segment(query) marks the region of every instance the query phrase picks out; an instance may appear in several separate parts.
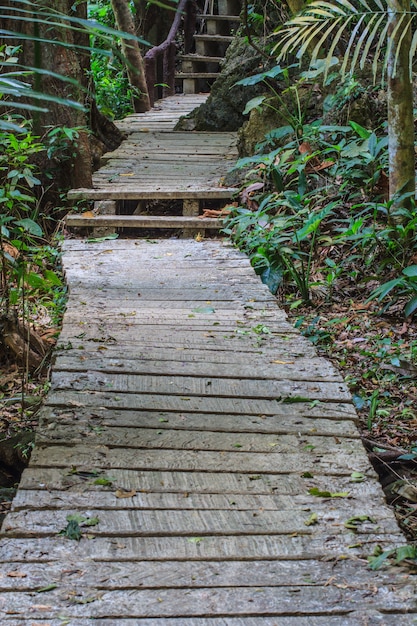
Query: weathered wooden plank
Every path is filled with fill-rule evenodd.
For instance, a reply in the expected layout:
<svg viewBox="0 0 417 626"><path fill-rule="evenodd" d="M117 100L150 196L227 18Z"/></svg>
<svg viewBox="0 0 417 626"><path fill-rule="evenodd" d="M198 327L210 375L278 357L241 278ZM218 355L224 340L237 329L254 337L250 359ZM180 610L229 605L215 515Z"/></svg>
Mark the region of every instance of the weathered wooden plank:
<svg viewBox="0 0 417 626"><path fill-rule="evenodd" d="M152 312L159 308L161 314L176 315L177 311L179 316L186 315L192 313L192 309L196 307L196 301L183 301L159 300L155 302L151 300L146 301L129 291L125 296L122 292L114 294L120 296L115 300L116 306L120 306L120 314L125 313L134 312L144 314L148 311ZM276 305L272 302L241 302L236 299L228 299L223 300L217 299L215 311L218 316L228 316L240 319L246 312L255 318L255 315L260 322L265 319L269 319L275 315ZM101 309L104 315L111 310L111 304L101 295L101 300L98 289L94 290L100 300L97 302L87 302L83 300L80 290L72 290L69 297L71 302L89 310ZM282 310L277 309L275 320L288 319ZM75 315L75 311L70 313Z"/></svg>
<svg viewBox="0 0 417 626"><path fill-rule="evenodd" d="M201 302L207 304L208 302L215 307L218 302L222 303L229 297L229 302L237 307L246 306L262 307L271 303L270 295L266 292L257 292L251 287L245 294L244 299L237 288L228 291L223 287L213 290L207 287L178 289L171 287L164 290L160 288L142 287L137 290L122 285L109 287L104 285L95 288L91 286L89 290L93 298L101 299L108 296L112 291L112 296L118 302L123 302L128 306L133 302L152 302L154 306L159 302L171 301L174 308L178 302L181 307L185 301L193 299L194 308L200 306ZM74 284L71 288L69 298L77 301L85 295L81 285ZM251 296L256 296L256 300Z"/></svg>
<svg viewBox="0 0 417 626"><path fill-rule="evenodd" d="M182 145L178 145L175 141L175 135L172 139L169 133L163 133L164 139L160 140L153 131L145 136L143 133L136 135L132 135L115 151L105 153L105 158L116 159L125 159L128 163L143 158L146 160L155 158L158 161L163 154L174 159L177 149L177 155L183 156L192 162L192 167L207 160L211 161L211 157L217 157L217 162L225 158L237 157L238 153L235 144L235 140L228 137L222 137L214 138L207 136L203 144L188 141Z"/></svg>
<svg viewBox="0 0 417 626"><path fill-rule="evenodd" d="M323 501L327 500L327 505L331 510L335 506L330 497L319 500L315 497L308 494L304 495L290 495L284 496L272 495L212 494L186 494L158 493L154 494L137 492L129 497L119 497L121 489L124 493L132 494L132 488L119 486L115 483L110 487L94 491L87 490L81 493L63 491L37 490L26 490L20 489L13 501L12 511L16 512L66 509L67 510L79 510L94 509L99 511L154 510L173 510L190 511L199 510L226 511L267 511L300 509L317 511L317 507L321 508ZM348 500L354 504L355 509L367 510L367 500L349 496ZM373 503L373 507L380 507L385 504L381 489ZM340 502L341 506L345 506L345 502ZM222 487L217 487L220 492Z"/></svg>
<svg viewBox="0 0 417 626"><path fill-rule="evenodd" d="M342 586L349 580L356 589L372 584L376 586L389 585L392 580L391 572L368 573L365 561L360 564L348 560L343 562L289 561L251 561L249 568L247 561L231 561L224 563L216 561L185 562L181 561L171 561L154 563L144 562L139 569L137 562L101 562L99 571L96 563L88 562L81 566L74 558L69 562L58 564L54 561L36 564L22 564L15 570L8 564L0 565L0 592L13 591L36 591L49 585L54 581L65 586L69 585L75 589L88 588L107 590L138 589L232 587L256 587L270 586L278 588L292 586L306 587L331 585Z"/></svg>
<svg viewBox="0 0 417 626"><path fill-rule="evenodd" d="M45 448L36 447L32 454L31 463L40 467L62 467L70 469L74 466L80 468L84 466L94 466L105 469L115 468L122 469L145 470L203 471L232 472L254 474L260 473L285 474L299 472L301 467L305 473L327 473L334 476L346 476L355 471L366 472L369 468L369 462L364 450L358 449L350 453L338 452L336 465L334 454L319 454L314 451L296 453L292 452L276 455L260 453L225 451L220 454L208 451L182 450L180 454L177 450L143 450L139 455L136 449L109 449L105 446L91 446L79 444L73 447L56 445Z"/></svg>
<svg viewBox="0 0 417 626"><path fill-rule="evenodd" d="M81 310L70 312L66 315L65 321L71 323L79 323L86 314L95 317L99 315L104 324L113 321L115 326L128 322L130 325L143 324L156 327L161 326L176 327L180 329L182 325L189 329L199 328L205 330L214 326L219 331L232 331L236 332L246 330L258 335L281 331L284 327L293 332L293 327L285 321L285 317L273 319L273 313L261 317L262 324L254 313L243 311L239 316L239 310L235 310L234 314L227 311L210 313L211 306L201 307L195 307L183 312L182 310L163 313L159 316L155 309L129 309L124 306L118 313L112 313L108 308L100 312L98 306L92 307L85 305L81 305ZM77 307L77 302L70 302Z"/></svg>
<svg viewBox="0 0 417 626"><path fill-rule="evenodd" d="M324 383L319 381L267 380L238 379L207 378L180 376L161 376L126 374L108 374L101 372L53 372L52 385L54 390L101 391L106 388L118 393L128 393L167 394L185 396L209 396L231 398L258 398L274 400L284 400L290 398L295 402L300 400L305 402L317 400L349 402L351 398L350 394L343 382L330 382Z"/></svg>
<svg viewBox="0 0 417 626"><path fill-rule="evenodd" d="M236 450L240 453L249 452L263 452L271 456L284 453L292 453L296 454L300 451L310 450L317 454L354 454L358 451L362 452L362 443L356 438L348 438L324 437L313 434L307 435L296 434L290 435L282 435L241 432L237 433L166 429L162 430L141 428L134 428L114 426L110 428L103 426L97 427L89 432L79 432L76 426L67 428L59 426L55 429L49 428L38 433L37 442L43 445L48 443L52 444L56 443L61 444L65 441L69 445L74 445L88 440L92 446L99 445L114 447L146 449L223 451Z"/></svg>
<svg viewBox="0 0 417 626"><path fill-rule="evenodd" d="M368 468L361 483L353 482L350 476L334 476L316 473L309 478L303 477L301 471L291 475L267 473L254 474L246 473L197 472L124 470L112 468L110 470L84 465L85 470L75 467L75 469L46 467L38 468L32 465L23 472L20 486L22 490L30 490L67 491L71 493L95 493L104 489L102 485L95 485L96 477L108 477L116 485L129 490L133 489L142 493L177 493L185 497L189 494L215 494L220 492L224 495L237 494L259 496L272 494L281 496L286 495L294 497L300 494L307 494L309 489L315 487L322 491L329 491L334 493L349 492L354 498L380 501L382 491L373 471Z"/></svg>
<svg viewBox="0 0 417 626"><path fill-rule="evenodd" d="M182 375L227 378L234 378L240 376L245 379L272 380L290 379L294 380L321 381L337 382L342 380L340 374L327 362L317 359L301 359L292 362L270 363L257 363L255 358L249 365L243 357L240 362L234 361L222 363L218 362L207 361L207 353L200 353L200 360L195 359L190 361L181 358L177 351L170 349L163 360L159 361L152 359L143 360L122 358L116 359L107 356L104 351L103 355L98 357L88 352L84 355L72 356L72 350L67 354L62 353L54 363L54 372L63 371L82 372L87 370L100 371L106 373L130 373L154 375Z"/></svg>
<svg viewBox="0 0 417 626"><path fill-rule="evenodd" d="M65 223L70 227L78 226L81 227L97 227L99 228L104 226L126 228L170 228L221 229L223 226L221 221L213 218L182 216L171 217L150 215L97 215L93 216L82 214L68 214L65 218Z"/></svg>
<svg viewBox="0 0 417 626"><path fill-rule="evenodd" d="M68 427L80 431L90 432L93 427L105 428L122 427L141 429L150 428L158 430L168 429L238 433L272 433L276 435L293 434L300 435L312 435L332 437L349 437L355 439L360 438L354 421L356 417L353 407L348 405L317 403L313 408L308 406L280 405L281 413L273 415L239 415L190 413L131 411L108 411L104 409L78 409L43 407L39 415L40 423L39 432L48 431L53 434L55 430Z"/></svg>
<svg viewBox="0 0 417 626"><path fill-rule="evenodd" d="M99 519L97 524L86 528L87 534L92 536L123 537L164 536L216 536L220 538L230 536L262 535L267 534L271 536L296 534L307 535L323 535L332 531L335 535L350 533L343 524L351 518L363 515L363 502L357 503L351 499L348 511L344 503L336 502L328 503L316 502L314 507L299 505L286 510L275 511L258 509L258 511L232 510L150 510L129 509L108 510L90 508L79 511L88 518ZM67 525L67 517L74 514L73 509L61 510L28 510L8 513L2 527L2 532L5 537L42 537L58 535ZM355 534L360 537L369 533L392 534L399 528L388 505L373 506L374 519L370 517L359 525ZM317 525L307 525L312 514L317 515Z"/></svg>
<svg viewBox="0 0 417 626"><path fill-rule="evenodd" d="M206 396L149 394L125 394L85 390L79 393L72 391L53 389L48 395L46 402L47 406L56 406L70 408L84 408L84 407L131 410L140 410L205 413L212 413L234 415L244 414L251 415L274 415L279 414L280 400L274 399L269 400L240 398L222 398ZM287 403L291 404L291 396L287 396Z"/></svg>
<svg viewBox="0 0 417 626"><path fill-rule="evenodd" d="M399 626L415 626L417 618L415 614L393 613L388 614L363 608L356 611L350 612L344 616L340 615L334 616L301 615L289 617L223 617L205 618L195 617L167 618L117 618L117 626L365 626ZM37 618L36 624L29 622L30 626L62 626L62 620L51 621ZM97 626L114 626L114 618L100 618L95 620ZM24 622L5 616L7 626L23 626ZM91 619L87 618L77 617L77 626L91 626Z"/></svg>
<svg viewBox="0 0 417 626"><path fill-rule="evenodd" d="M204 147L208 145L233 145L237 139L237 133L232 131L215 132L205 131L176 131L175 133L155 132L149 133L145 136L139 135L137 139L134 134L129 136L126 142L123 142L123 145L128 145L133 142L137 141L138 145L142 145L146 148L147 144L157 143L162 145L171 144L175 146L180 150L187 146L192 145L198 148L201 147L204 151Z"/></svg>
<svg viewBox="0 0 417 626"><path fill-rule="evenodd" d="M263 354L263 363L271 363L276 360L281 361L292 361L296 359L314 358L316 354L313 345L306 341L300 342L296 335L289 336L285 342L269 341L267 347L257 343L249 343L238 340L221 342L212 337L202 337L202 341L186 342L176 341L165 336L157 347L148 337L141 338L137 341L117 339L109 333L85 339L83 327L78 326L72 335L62 331L54 352L54 358L59 359L61 355L70 355L74 357L88 358L94 356L104 355L106 358L117 359L121 353L128 359L148 361L154 359L169 359L194 362L200 362L204 356L208 363L231 364L253 363L255 369Z"/></svg>
<svg viewBox="0 0 417 626"><path fill-rule="evenodd" d="M143 617L214 616L218 615L222 617L243 615L297 616L300 614L299 603L295 600L300 592L300 588L296 586L281 588L264 586L258 592L250 588L208 588L183 590L163 589L157 590L107 591L100 592L90 597L88 589L77 597L76 602L69 600L60 594L59 588L52 590L41 603L37 597L22 593L4 592L0 598L1 608L12 614L30 615L34 618L41 617L58 617L64 608L64 614L72 618L88 616L95 618ZM323 587L303 587L302 599L304 615L334 615L343 616L360 609L365 605L367 609L382 610L386 612L401 611L416 612L413 586L402 587L399 593L388 585L381 585L371 596L368 588L351 588L343 590L333 586Z"/></svg>
<svg viewBox="0 0 417 626"><path fill-rule="evenodd" d="M116 320L112 325L111 320L96 321L92 320L90 323L84 318L65 323L61 335L73 332L75 337L96 337L100 334L107 332L121 339L129 332L137 338L144 336L149 338L149 332L154 335L151 339L157 346L160 338L161 342L165 336L172 337L173 333L177 342L187 338L197 340L202 338L209 339L217 339L220 343L234 341L238 350L241 344L255 345L259 348L264 346L267 350L278 345L285 347L291 340L299 345L311 345L307 340L303 338L288 324L284 321L278 322L272 330L268 333L257 332L250 327L246 328L238 325L218 329L217 324L205 325L201 324L189 327L185 324L177 326L173 324L155 325L151 323L137 324L128 318Z"/></svg>
<svg viewBox="0 0 417 626"><path fill-rule="evenodd" d="M363 609L352 612L345 616L339 615L335 617L329 616L322 617L314 615L272 618L271 616L265 617L227 617L203 618L197 617L165 618L117 618L117 626L364 626L364 623L368 626L408 626L416 624L416 616L397 613L389 615L372 610ZM114 619L101 618L96 620L97 626L114 626ZM77 618L77 626L91 626L91 620L81 618ZM37 619L36 625L55 626L55 624L48 620ZM13 620L7 620L7 626L22 626L22 622L17 622ZM57 622L56 626L62 626Z"/></svg>
<svg viewBox="0 0 417 626"><path fill-rule="evenodd" d="M188 198L189 199L195 198L208 199L230 199L238 190L234 188L228 188L216 187L214 183L209 181L204 185L192 187L184 184L170 185L170 188L148 188L142 184L126 184L126 179L122 177L120 181L122 184L118 186L113 183L112 186L94 189L86 189L82 188L70 190L67 195L68 199L73 200L83 199L100 200L113 200L144 199L148 200Z"/></svg>
<svg viewBox="0 0 417 626"><path fill-rule="evenodd" d="M276 360L284 362L316 357L315 348L307 341L300 342L298 337L294 335L287 337L287 342L269 341L267 346L238 340L233 342L225 340L223 344L212 337L203 337L201 342L197 342L185 344L171 340L167 337L156 346L148 338L144 338L139 341L117 340L110 334L85 340L83 333L83 327L79 326L72 335L62 332L54 352L54 358L59 360L62 355L69 355L74 358L87 358L101 355L105 358L116 359L122 354L127 359L148 361L157 360L180 360L184 362L201 362L203 357L208 363L219 364L233 364L237 365L251 363L255 369L259 361L272 364Z"/></svg>
<svg viewBox="0 0 417 626"><path fill-rule="evenodd" d="M245 282L252 282L258 285L259 279L248 266L247 263L240 260L235 261L231 268L227 265L219 267L215 262L210 263L206 262L181 265L177 268L172 268L169 257L167 257L162 264L160 259L143 260L140 267L133 266L129 274L129 278L135 276L139 278L143 281L149 280L148 271L153 273L153 281L163 284L169 282L170 278L175 277L178 281L189 280L194 274L193 278L198 277L200 282L204 282L211 279L215 286L222 280L226 280L228 284L237 277L243 277ZM127 255L114 259L111 268L99 267L95 273L96 278L102 274L106 276L116 275L120 272L126 269ZM86 269L85 262L81 262L78 255L78 264L74 258L70 268L66 268L66 275L71 277ZM200 218L204 223L210 221L210 218ZM80 273L84 280L89 279L85 277L83 272ZM276 310L277 317L279 313L279 309ZM163 276L160 274L163 267Z"/></svg>
<svg viewBox="0 0 417 626"><path fill-rule="evenodd" d="M99 309L81 305L79 311L66 315L65 322L72 325L85 325L85 316L89 315L93 321L99 316L102 321L99 327L113 326L116 330L120 327L132 327L145 325L153 332L175 328L180 332L199 331L209 332L213 327L217 333L223 332L228 333L245 334L253 339L267 341L262 335L277 333L282 334L287 328L290 334L295 334L294 328L286 322L285 318L273 320L271 316L263 316L261 324L253 314L239 316L237 310L234 316L226 312L222 314L199 313L197 309L202 307L196 307L195 312L181 313L169 312L159 317L153 311L145 310L134 311L126 309L117 314L112 315L109 310L105 310L100 314ZM70 306L77 306L78 302L72 301Z"/></svg>
<svg viewBox="0 0 417 626"><path fill-rule="evenodd" d="M251 290L255 293L263 292L271 297L266 287L259 287L259 282L256 276L251 273L238 275L230 277L224 276L206 278L197 271L191 274L184 273L177 276L176 274L162 278L160 271L144 267L145 275L137 275L133 272L127 277L120 268L118 272L114 271L108 272L103 276L97 275L85 277L83 271L77 280L76 270L68 273L72 282L76 285L81 282L86 287L91 283L95 288L104 287L126 288L130 290L144 288L161 290L171 284L172 279L176 278L175 289L204 289L217 294L219 289L229 288L229 296L239 294L244 302L249 299L247 292ZM187 218L184 224L196 219L202 227L211 223L208 218ZM97 220L100 216L91 219ZM208 301L210 296L205 296ZM129 217L140 217L138 216L125 216Z"/></svg>
<svg viewBox="0 0 417 626"><path fill-rule="evenodd" d="M139 564L146 561L189 560L198 561L211 559L223 562L240 560L243 554L249 568L252 560L289 559L293 560L320 559L331 559L336 560L350 558L367 558L378 546L383 549L391 549L405 543L402 536L397 530L391 534L375 532L357 537L347 533L335 535L331 532L320 535L265 535L223 536L220 541L218 536L201 536L199 542L195 536L155 537L97 537L93 540L82 538L79 543L62 537L4 538L0 540L0 562L9 563L27 563L76 560L80 563L84 560L94 560L98 565L104 561L131 561Z"/></svg>
<svg viewBox="0 0 417 626"><path fill-rule="evenodd" d="M206 261L216 262L220 264L226 264L230 261L243 260L248 263L247 256L235 248L230 243L217 240L187 241L179 248L177 239L143 239L135 240L121 239L109 241L92 241L77 239L67 239L61 245L64 254L64 258L77 257L80 263L85 262L85 257L78 253L86 251L93 255L103 256L103 263L109 254L115 258L120 254L134 254L136 259L152 260L163 262L169 257L173 260L179 260L187 266L194 263L202 264Z"/></svg>

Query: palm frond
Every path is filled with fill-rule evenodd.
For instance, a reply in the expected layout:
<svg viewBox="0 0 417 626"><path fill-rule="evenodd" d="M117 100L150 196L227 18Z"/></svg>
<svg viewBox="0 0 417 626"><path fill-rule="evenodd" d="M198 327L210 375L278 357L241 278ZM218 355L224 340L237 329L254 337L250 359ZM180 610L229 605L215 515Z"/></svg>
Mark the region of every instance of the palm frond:
<svg viewBox="0 0 417 626"><path fill-rule="evenodd" d="M398 11L396 22L393 32L389 32L390 13L389 0L335 0L322 2L315 0L304 8L302 12L287 22L276 31L280 39L273 49L279 63L290 53L295 53L300 62L308 51L310 58L310 65L314 65L320 58L328 68L336 50L341 49L343 55L341 61L341 78L348 72L353 72L358 65L362 70L372 53L372 71L375 82L379 71L386 72L393 45L395 45L395 52L390 70L392 77L396 73L401 48L405 41L408 29L412 27L417 14L413 9L410 13ZM417 36L414 35L410 51L410 60L417 53ZM412 0L412 6L417 8L417 0ZM331 40L324 52L323 48Z"/></svg>

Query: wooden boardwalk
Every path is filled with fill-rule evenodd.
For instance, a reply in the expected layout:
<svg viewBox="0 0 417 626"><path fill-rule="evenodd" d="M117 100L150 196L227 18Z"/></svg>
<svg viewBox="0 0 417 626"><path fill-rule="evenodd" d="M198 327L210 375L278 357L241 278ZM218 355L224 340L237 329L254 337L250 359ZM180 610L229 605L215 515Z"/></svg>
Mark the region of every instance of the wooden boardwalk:
<svg viewBox="0 0 417 626"><path fill-rule="evenodd" d="M70 296L54 364L51 390L42 413L35 451L2 529L0 577L0 623L6 626L62 625L145 626L392 626L417 624L417 607L415 581L399 568L372 572L365 561L378 545L384 548L405 544L362 446L349 394L339 375L287 321L264 285L255 277L246 257L221 241L166 240L148 241L143 239L93 243L71 240L64 243L64 262ZM341 496L313 495L315 489ZM353 471L364 476L360 483L352 479Z"/></svg>
<svg viewBox="0 0 417 626"><path fill-rule="evenodd" d="M133 114L117 124L121 130L127 134L127 138L118 149L103 156L101 167L93 176L93 189L72 189L67 196L73 200L90 200L95 202L94 212L77 213L67 216L68 226L97 227L175 228L216 229L222 225L215 219L202 219L201 215L208 202L215 200L224 204L230 201L237 189L221 186L221 179L237 158L236 132L174 132L174 127L181 117L189 113L207 99L207 94L184 95L179 94L157 102L151 111L141 114ZM182 203L182 216L154 215L148 211L149 201L158 202L176 201ZM126 201L134 205L125 211Z"/></svg>

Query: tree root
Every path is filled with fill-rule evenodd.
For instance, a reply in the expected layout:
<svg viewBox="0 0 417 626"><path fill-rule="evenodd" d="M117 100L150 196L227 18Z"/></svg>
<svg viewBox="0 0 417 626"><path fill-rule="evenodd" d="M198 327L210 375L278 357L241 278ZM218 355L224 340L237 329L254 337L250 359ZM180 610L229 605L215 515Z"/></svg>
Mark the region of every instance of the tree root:
<svg viewBox="0 0 417 626"><path fill-rule="evenodd" d="M6 348L10 350L19 365L26 367L31 374L42 369L49 346L35 331L21 322L15 313L9 313L0 316L0 340Z"/></svg>

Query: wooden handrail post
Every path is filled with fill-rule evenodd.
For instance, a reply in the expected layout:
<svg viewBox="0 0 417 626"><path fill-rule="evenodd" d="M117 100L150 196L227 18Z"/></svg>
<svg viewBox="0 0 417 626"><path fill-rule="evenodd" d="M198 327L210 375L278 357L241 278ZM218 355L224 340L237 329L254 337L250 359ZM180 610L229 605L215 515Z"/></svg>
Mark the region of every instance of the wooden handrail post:
<svg viewBox="0 0 417 626"><path fill-rule="evenodd" d="M164 74L162 82L168 84L170 89L164 87L164 92L163 97L174 94L175 70L175 54L174 49L175 45L174 41L183 17L186 15L186 10L190 0L180 0L176 12L171 28L165 41L161 44L148 51L145 56L145 66L146 78L151 104L155 102L155 85L157 81L156 63L159 55L164 54L163 70ZM174 59L171 60L171 54L174 54ZM194 5L196 0L191 0Z"/></svg>
<svg viewBox="0 0 417 626"><path fill-rule="evenodd" d="M185 54L191 53L194 41L194 35L196 30L197 18L197 4L196 0L189 0L186 6L186 12L184 20L184 50Z"/></svg>
<svg viewBox="0 0 417 626"><path fill-rule="evenodd" d="M176 49L176 45L173 41L164 52L163 64L164 86L162 92L162 97L164 98L173 95L175 91L175 65Z"/></svg>
<svg viewBox="0 0 417 626"><path fill-rule="evenodd" d="M146 54L144 59L145 63L145 73L148 89L149 99L152 107L155 101L155 97L156 69L156 58L152 57L147 57Z"/></svg>

